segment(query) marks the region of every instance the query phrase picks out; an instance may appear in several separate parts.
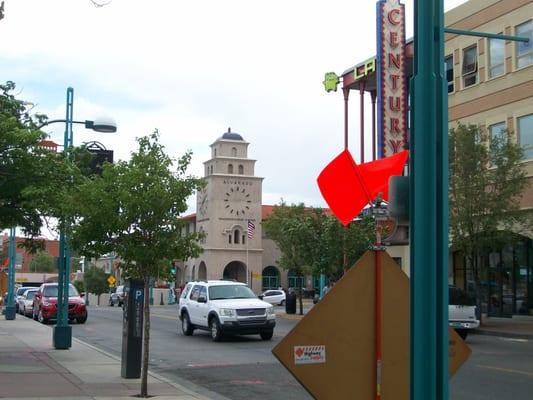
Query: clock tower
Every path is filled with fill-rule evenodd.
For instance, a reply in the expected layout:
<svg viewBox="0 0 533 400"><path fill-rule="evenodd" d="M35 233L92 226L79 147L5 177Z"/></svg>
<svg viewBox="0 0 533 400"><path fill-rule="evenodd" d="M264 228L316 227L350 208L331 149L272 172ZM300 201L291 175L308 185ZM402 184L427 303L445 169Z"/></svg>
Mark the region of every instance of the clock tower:
<svg viewBox="0 0 533 400"><path fill-rule="evenodd" d="M255 160L248 158L248 143L237 133L228 130L211 145L211 158L204 162L204 178L208 184L197 195L196 229L207 234L203 243L204 252L196 260L189 260L187 264L193 263L191 271L195 270L195 275L188 274L191 279L232 279L247 283L256 292L261 291L262 251L261 216L262 192L262 178L255 176Z"/></svg>

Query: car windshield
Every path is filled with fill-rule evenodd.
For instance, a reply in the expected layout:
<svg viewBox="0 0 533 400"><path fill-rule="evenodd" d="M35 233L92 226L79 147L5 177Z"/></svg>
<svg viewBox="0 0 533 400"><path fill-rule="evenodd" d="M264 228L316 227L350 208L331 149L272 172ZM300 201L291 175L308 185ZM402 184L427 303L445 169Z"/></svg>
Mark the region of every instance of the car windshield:
<svg viewBox="0 0 533 400"><path fill-rule="evenodd" d="M246 286L242 285L221 285L219 286L213 286L209 287L209 296L210 300L232 299L257 298L252 290Z"/></svg>
<svg viewBox="0 0 533 400"><path fill-rule="evenodd" d="M449 289L449 305L456 305L471 306L475 305L475 297L468 293L463 290L456 287L450 286Z"/></svg>
<svg viewBox="0 0 533 400"><path fill-rule="evenodd" d="M28 289L26 288L22 287L18 289L17 288L16 295L16 296L20 296L24 294L23 293Z"/></svg>
<svg viewBox="0 0 533 400"><path fill-rule="evenodd" d="M29 291L27 292L26 293L26 299L30 300L33 299L36 292L37 291Z"/></svg>
<svg viewBox="0 0 533 400"><path fill-rule="evenodd" d="M58 297L58 288L57 284L52 286L45 286L43 293L44 298L45 297ZM70 285L69 288L69 297L75 297L80 295L78 293L74 286Z"/></svg>

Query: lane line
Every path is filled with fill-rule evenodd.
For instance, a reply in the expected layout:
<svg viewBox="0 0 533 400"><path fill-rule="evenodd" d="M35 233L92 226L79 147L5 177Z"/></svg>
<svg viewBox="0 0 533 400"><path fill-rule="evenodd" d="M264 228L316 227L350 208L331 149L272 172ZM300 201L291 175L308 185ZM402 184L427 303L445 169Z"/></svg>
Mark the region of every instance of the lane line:
<svg viewBox="0 0 533 400"><path fill-rule="evenodd" d="M529 372L511 369L498 367L478 364L479 365L475 365L480 368L492 370L502 372L506 372L512 374L516 374L523 375L531 377L533 377L533 373Z"/></svg>

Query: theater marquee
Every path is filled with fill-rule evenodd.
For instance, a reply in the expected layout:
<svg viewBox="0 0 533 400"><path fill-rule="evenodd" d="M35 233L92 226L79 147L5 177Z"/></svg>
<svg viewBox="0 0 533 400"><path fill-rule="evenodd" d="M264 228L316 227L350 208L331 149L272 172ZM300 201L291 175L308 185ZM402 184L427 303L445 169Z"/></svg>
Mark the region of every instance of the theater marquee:
<svg viewBox="0 0 533 400"><path fill-rule="evenodd" d="M377 82L378 104L378 135L379 157L386 157L403 150L407 147L407 80L405 68L406 59L405 52L405 14L404 5L398 0L382 0L377 2Z"/></svg>

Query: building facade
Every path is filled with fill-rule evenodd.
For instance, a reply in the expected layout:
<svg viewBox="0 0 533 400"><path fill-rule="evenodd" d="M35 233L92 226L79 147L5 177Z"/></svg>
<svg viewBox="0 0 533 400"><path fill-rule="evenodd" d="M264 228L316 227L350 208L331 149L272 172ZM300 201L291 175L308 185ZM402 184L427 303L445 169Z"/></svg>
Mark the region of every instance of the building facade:
<svg viewBox="0 0 533 400"><path fill-rule="evenodd" d="M533 2L529 0L472 0L446 13L446 25L451 28L517 36L530 38L528 43L459 35L446 35L445 48L446 71L448 83L449 127L456 127L459 123L476 125L488 135L489 140L507 130L511 139L519 143L524 149L523 165L530 183L523 193L520 205L523 210L533 209ZM514 232L516 241L498 250L482 255L476 260L480 273L483 312L493 316L509 316L515 314L533 314L533 266L532 231L517 228ZM452 283L466 289L473 285L474 279L473 267L466 264L463 255L452 250L450 256Z"/></svg>
<svg viewBox="0 0 533 400"><path fill-rule="evenodd" d="M178 264L176 281L178 285L188 281L199 279L232 279L246 283L256 292L271 288L286 287L294 287L297 283L290 274L281 270L277 264L280 254L274 242L263 236L261 221L272 211L272 206L262 205L262 186L263 178L255 175L255 160L248 157L248 144L241 135L229 129L211 145L211 158L204 162L204 178L207 184L205 188L197 193L196 213L186 217L186 232L202 232L206 235L202 242L203 252L199 257Z"/></svg>
<svg viewBox="0 0 533 400"><path fill-rule="evenodd" d="M446 76L448 83L448 109L449 127L454 129L459 123L476 125L487 134L489 138L507 131L511 133L511 140L517 141L524 149L523 165L530 185L525 189L520 200L520 208L531 212L533 208L533 2L529 0L471 0L445 13L445 24L447 28L524 37L529 38L529 43L463 35L445 34L445 54ZM480 256L476 263L480 271L482 303L482 312L492 316L510 316L514 314L533 314L533 229L517 227L512 233L517 240L499 250ZM373 119L371 137L375 143L378 134L375 116L377 94L379 90L376 74L376 56L347 69L342 75L342 85L345 103L351 91L360 94L361 116L363 112L365 95L370 93ZM474 284L473 266L467 264L463 255L451 248L449 260L449 283L472 291ZM410 271L409 260L408 224L399 223L394 247L390 246L386 249L400 264L406 273ZM405 45L405 69L408 76L412 76L414 55L414 42L410 38ZM366 154L365 160L376 158L377 150L374 145L370 155ZM365 124L361 120L361 131Z"/></svg>

